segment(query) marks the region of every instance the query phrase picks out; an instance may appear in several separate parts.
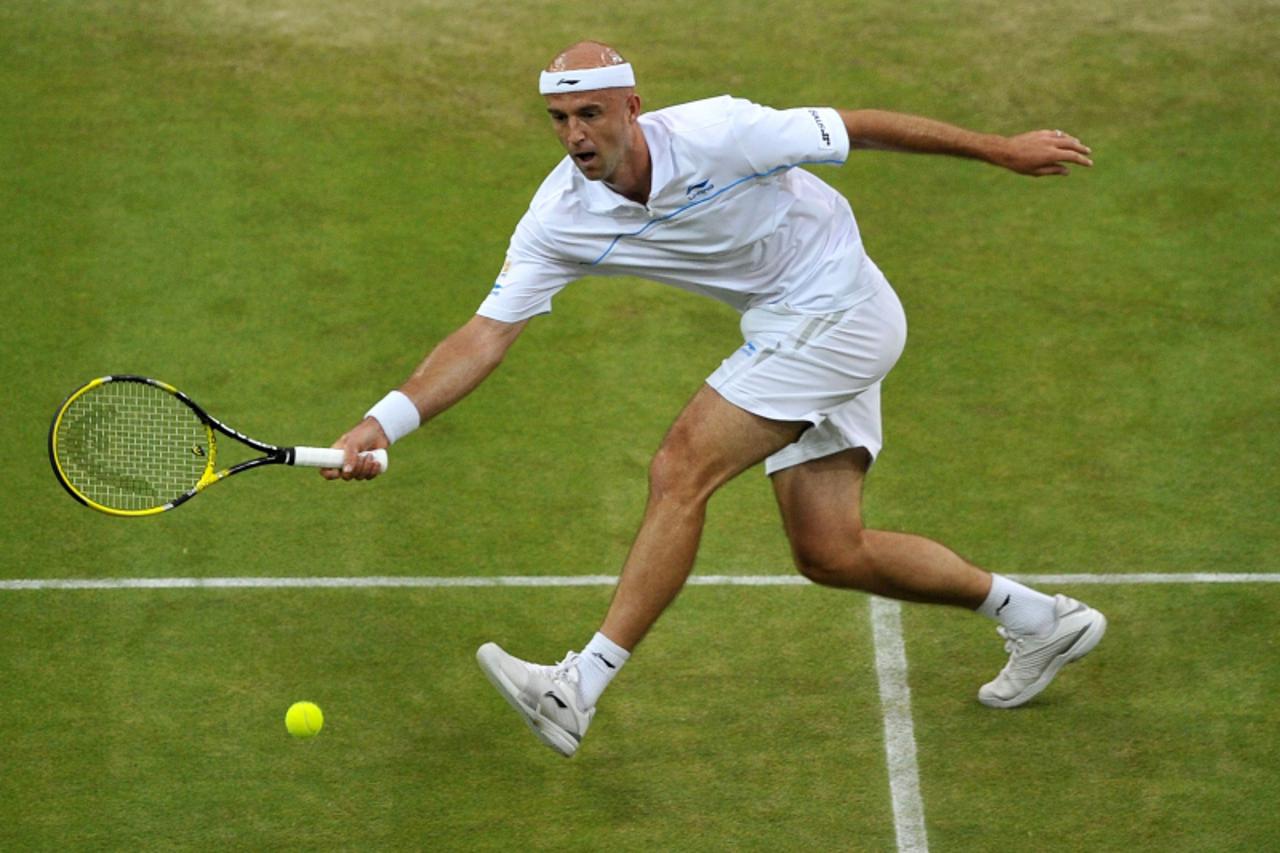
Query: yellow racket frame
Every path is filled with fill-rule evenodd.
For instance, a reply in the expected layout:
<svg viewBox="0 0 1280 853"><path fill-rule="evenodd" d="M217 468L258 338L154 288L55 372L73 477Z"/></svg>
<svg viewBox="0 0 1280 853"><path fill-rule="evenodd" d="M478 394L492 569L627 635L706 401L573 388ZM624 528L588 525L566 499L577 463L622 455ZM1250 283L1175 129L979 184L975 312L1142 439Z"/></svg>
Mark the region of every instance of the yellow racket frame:
<svg viewBox="0 0 1280 853"><path fill-rule="evenodd" d="M60 407L52 423L49 442L50 456L57 478L72 496L85 505L106 514L121 517L140 517L156 515L171 509L223 478L229 471L215 472L217 453L216 432L202 411L191 403L188 397L173 386L160 380L141 378L145 382L173 394L193 409L193 415L200 420L205 431L208 443L207 460L203 473L194 487L182 495L162 505L140 510L128 510L106 506L92 499L74 486L62 465L58 450L58 433L64 416L77 399L94 389L111 381L121 381L125 377L105 376L92 380L71 394ZM128 381L139 381L139 377L128 377Z"/></svg>

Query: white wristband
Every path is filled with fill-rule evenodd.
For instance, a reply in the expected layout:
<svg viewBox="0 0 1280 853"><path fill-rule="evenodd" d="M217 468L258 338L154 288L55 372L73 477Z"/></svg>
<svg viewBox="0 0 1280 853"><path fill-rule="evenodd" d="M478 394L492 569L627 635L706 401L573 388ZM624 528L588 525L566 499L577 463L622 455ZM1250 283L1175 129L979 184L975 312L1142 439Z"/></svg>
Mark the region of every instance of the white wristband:
<svg viewBox="0 0 1280 853"><path fill-rule="evenodd" d="M366 413L366 417L371 417L377 420L386 435L389 442L393 444L419 427L421 423L421 416L416 406L410 398L399 390L392 390Z"/></svg>

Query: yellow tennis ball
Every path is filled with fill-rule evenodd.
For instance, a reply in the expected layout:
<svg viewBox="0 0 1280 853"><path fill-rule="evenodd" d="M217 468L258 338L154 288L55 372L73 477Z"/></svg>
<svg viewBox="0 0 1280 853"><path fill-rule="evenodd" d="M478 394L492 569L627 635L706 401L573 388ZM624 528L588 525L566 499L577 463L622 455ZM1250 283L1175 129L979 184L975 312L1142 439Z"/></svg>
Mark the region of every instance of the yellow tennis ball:
<svg viewBox="0 0 1280 853"><path fill-rule="evenodd" d="M308 701L299 701L290 706L286 714L285 722L288 732L295 737L302 738L308 738L317 734L323 726L323 713L317 705Z"/></svg>

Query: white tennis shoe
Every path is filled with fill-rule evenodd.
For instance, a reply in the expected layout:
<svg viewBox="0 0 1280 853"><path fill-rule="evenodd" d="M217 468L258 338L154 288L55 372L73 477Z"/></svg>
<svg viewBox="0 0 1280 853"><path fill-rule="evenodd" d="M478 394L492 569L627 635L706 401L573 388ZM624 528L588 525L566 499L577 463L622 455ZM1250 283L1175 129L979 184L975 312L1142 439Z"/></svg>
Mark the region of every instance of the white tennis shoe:
<svg viewBox="0 0 1280 853"><path fill-rule="evenodd" d="M1038 637L1015 634L1002 626L996 630L1006 640L1005 649L1010 655L1008 662L995 679L979 688L978 699L985 705L997 708L1012 708L1022 705L1045 689L1065 664L1078 660L1094 648L1104 635L1107 623L1102 613L1064 595L1056 595L1055 600L1055 624L1046 635Z"/></svg>
<svg viewBox="0 0 1280 853"><path fill-rule="evenodd" d="M494 643L486 643L477 650L477 661L488 679L508 703L520 713L533 733L545 744L567 758L574 755L595 713L595 708L584 708L579 687L578 654L570 651L555 667L528 663L509 654Z"/></svg>

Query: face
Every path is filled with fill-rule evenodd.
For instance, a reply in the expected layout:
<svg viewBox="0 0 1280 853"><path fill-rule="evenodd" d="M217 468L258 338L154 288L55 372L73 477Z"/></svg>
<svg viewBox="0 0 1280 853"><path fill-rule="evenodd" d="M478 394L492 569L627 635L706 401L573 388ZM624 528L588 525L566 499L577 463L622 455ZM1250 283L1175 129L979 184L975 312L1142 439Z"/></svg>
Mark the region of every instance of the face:
<svg viewBox="0 0 1280 853"><path fill-rule="evenodd" d="M607 89L586 92L546 95L547 110L560 141L584 176L590 180L610 181L630 152L632 127L639 112L639 99L625 90Z"/></svg>

